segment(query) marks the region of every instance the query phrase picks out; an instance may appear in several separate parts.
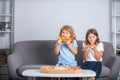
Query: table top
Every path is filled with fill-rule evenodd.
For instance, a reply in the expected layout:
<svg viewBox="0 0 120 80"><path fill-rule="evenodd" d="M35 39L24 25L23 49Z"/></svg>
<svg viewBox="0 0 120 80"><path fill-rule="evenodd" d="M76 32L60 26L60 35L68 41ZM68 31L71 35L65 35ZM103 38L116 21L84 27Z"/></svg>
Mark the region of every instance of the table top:
<svg viewBox="0 0 120 80"><path fill-rule="evenodd" d="M23 76L32 77L93 77L97 74L93 71L91 70L82 70L82 72L81 73L67 74L52 74L42 73L41 74L40 69L27 69L23 71L22 74Z"/></svg>

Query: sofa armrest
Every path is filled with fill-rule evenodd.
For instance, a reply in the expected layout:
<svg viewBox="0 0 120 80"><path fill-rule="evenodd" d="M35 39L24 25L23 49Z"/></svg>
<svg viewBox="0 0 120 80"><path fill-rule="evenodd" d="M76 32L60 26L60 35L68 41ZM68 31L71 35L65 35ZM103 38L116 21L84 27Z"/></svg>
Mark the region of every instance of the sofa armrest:
<svg viewBox="0 0 120 80"><path fill-rule="evenodd" d="M18 77L19 79L21 78L17 75L17 71L18 67L20 67L22 64L22 62L19 56L19 55L13 53L12 55L8 55L7 59L9 72L10 77L14 80L17 80ZM23 79L21 79L21 80L22 80Z"/></svg>
<svg viewBox="0 0 120 80"><path fill-rule="evenodd" d="M117 80L118 74L119 74L120 66L120 57L118 56L114 56L111 58L114 58L110 60L112 63L111 67L110 65L111 73L110 80Z"/></svg>

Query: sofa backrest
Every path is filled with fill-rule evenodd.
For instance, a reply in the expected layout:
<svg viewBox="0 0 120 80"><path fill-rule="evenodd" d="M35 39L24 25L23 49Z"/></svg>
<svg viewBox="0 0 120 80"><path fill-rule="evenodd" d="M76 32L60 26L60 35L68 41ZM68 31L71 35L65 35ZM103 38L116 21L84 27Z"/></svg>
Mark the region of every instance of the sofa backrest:
<svg viewBox="0 0 120 80"><path fill-rule="evenodd" d="M113 49L113 45L111 43L108 42L103 42L104 45L104 52L103 52L103 56L102 57L103 57L103 61L102 62L105 66L108 66L112 64L114 64L112 62L114 62L114 61L112 61L113 58L111 58L115 56L114 49ZM109 60L111 60L110 62ZM111 62L111 63L110 63Z"/></svg>
<svg viewBox="0 0 120 80"><path fill-rule="evenodd" d="M21 62L24 64L56 64L57 62L57 55L54 54L54 47L55 41L52 41L48 40L50 41L44 40L40 40L42 41L23 41L16 43L14 47L14 50L13 55L15 53L16 54L23 59L22 60Z"/></svg>
<svg viewBox="0 0 120 80"><path fill-rule="evenodd" d="M14 46L14 50L13 54L17 54L20 58L21 56L21 59L24 65L25 64L46 64L55 65L57 62L57 56L58 55L54 54L54 46L56 42L56 40L33 40L31 41L25 41L17 42ZM104 50L103 59L103 64L107 64L108 60L110 60L111 56L114 56L113 52L114 52L112 45L113 44L111 44L107 42L103 42L105 51ZM83 59L83 50L82 52L83 48L82 45L83 41L77 41L78 43L78 54L76 55L76 59L78 63L79 66L82 63Z"/></svg>

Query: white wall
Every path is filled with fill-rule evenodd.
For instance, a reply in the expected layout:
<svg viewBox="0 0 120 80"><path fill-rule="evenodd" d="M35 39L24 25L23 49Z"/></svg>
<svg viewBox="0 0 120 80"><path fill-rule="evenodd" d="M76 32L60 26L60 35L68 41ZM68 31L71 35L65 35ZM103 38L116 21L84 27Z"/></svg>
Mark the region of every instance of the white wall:
<svg viewBox="0 0 120 80"><path fill-rule="evenodd" d="M109 5L110 0L16 0L15 3L15 42L26 40L56 40L56 37L59 33L61 26L65 25L65 24L73 26L75 30L76 35L78 40L84 40L85 35L86 31L90 28L95 28L97 29L101 40L104 41L109 41L110 43L110 9Z"/></svg>

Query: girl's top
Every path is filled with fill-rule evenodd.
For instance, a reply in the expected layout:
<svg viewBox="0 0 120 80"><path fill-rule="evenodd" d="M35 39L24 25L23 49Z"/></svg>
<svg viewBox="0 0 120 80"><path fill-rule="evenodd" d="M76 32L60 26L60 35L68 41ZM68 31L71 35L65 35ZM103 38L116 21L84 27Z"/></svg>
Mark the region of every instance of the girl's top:
<svg viewBox="0 0 120 80"><path fill-rule="evenodd" d="M85 61L97 61L95 57L95 55L94 51L90 48L88 52L88 59ZM96 47L97 50L100 51L104 51L104 47L103 43L98 43L98 45ZM83 43L83 47L85 47L85 43ZM100 60L101 62L102 60L102 56Z"/></svg>
<svg viewBox="0 0 120 80"><path fill-rule="evenodd" d="M67 42L62 42L60 45L60 50L58 58L58 64L56 65L63 65L76 66L77 64L77 60L76 62L74 53L72 53L70 49L68 47L66 43ZM75 40L72 41L72 46L75 48L79 47L78 46L77 41Z"/></svg>

